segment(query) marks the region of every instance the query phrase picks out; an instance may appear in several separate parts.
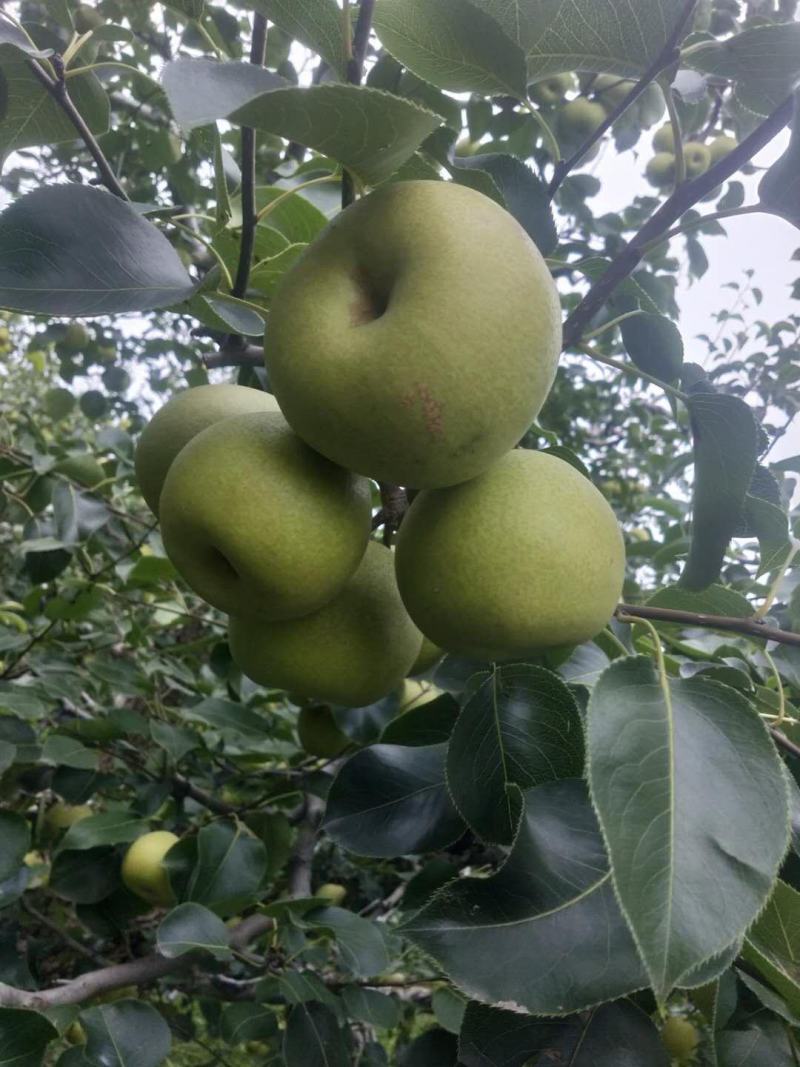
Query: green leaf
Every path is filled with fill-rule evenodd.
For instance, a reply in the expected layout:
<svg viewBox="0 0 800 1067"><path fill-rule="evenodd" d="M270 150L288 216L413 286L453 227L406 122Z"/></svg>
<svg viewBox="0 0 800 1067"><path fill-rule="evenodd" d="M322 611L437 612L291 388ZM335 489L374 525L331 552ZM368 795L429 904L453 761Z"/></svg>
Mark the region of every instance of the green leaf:
<svg viewBox="0 0 800 1067"><path fill-rule="evenodd" d="M458 1067L458 1050L456 1038L443 1029L434 1027L428 1030L418 1037L402 1050L397 1060L398 1067Z"/></svg>
<svg viewBox="0 0 800 1067"><path fill-rule="evenodd" d="M24 857L30 848L31 837L29 825L21 815L5 811L0 811L0 882L5 881L16 873L22 865Z"/></svg>
<svg viewBox="0 0 800 1067"><path fill-rule="evenodd" d="M504 1002L514 1010L540 1014L562 1014L585 1009L601 1001L616 999L648 984L632 938L616 902L602 839L584 781L572 779L542 785L525 792L525 810L514 845L504 866L491 878L461 878L447 884L400 931L435 961L468 996L486 1002Z"/></svg>
<svg viewBox="0 0 800 1067"><path fill-rule="evenodd" d="M260 887L266 871L266 851L262 842L249 834L240 825L227 822L216 822L202 828L197 836L197 859L186 889L185 899L202 904L220 914L233 914L252 902Z"/></svg>
<svg viewBox="0 0 800 1067"><path fill-rule="evenodd" d="M340 1028L332 1011L320 1002L312 1001L296 1005L289 1014L283 1042L283 1056L287 1067L351 1067L349 1041L344 1031Z"/></svg>
<svg viewBox="0 0 800 1067"><path fill-rule="evenodd" d="M450 694L443 694L434 700L399 714L388 723L381 735L381 741L385 744L408 746L427 746L445 743L449 740L459 713L458 704Z"/></svg>
<svg viewBox="0 0 800 1067"><path fill-rule="evenodd" d="M226 1042L233 1044L250 1041L268 1041L278 1034L278 1022L274 1010L257 1003L242 1002L229 1004L225 1007L220 1020L221 1033Z"/></svg>
<svg viewBox="0 0 800 1067"><path fill-rule="evenodd" d="M270 20L297 40L325 59L332 69L343 77L346 72L346 58L344 50L341 13L334 0L253 0L253 7L267 16Z"/></svg>
<svg viewBox="0 0 800 1067"><path fill-rule="evenodd" d="M385 92L362 87L328 84L302 89L281 89L261 95L227 116L232 123L254 127L302 144L339 161L366 185L375 185L386 179L408 159L422 142L442 122L439 116L409 101Z"/></svg>
<svg viewBox="0 0 800 1067"><path fill-rule="evenodd" d="M634 7L626 0L571 0L567 5L561 0L539 0L527 4L521 0L471 0L472 4L496 19L507 35L519 45L527 56L528 81L539 80L550 74L576 70L613 73L628 77L641 75L659 54L674 30L680 7L674 0L637 0Z"/></svg>
<svg viewBox="0 0 800 1067"><path fill-rule="evenodd" d="M277 287L284 275L294 264L307 246L303 244L291 244L276 255L260 261L252 270L249 281L250 288L257 290L261 296L271 299Z"/></svg>
<svg viewBox="0 0 800 1067"><path fill-rule="evenodd" d="M263 93L288 86L287 80L254 64L234 62L221 62L210 59L180 59L164 64L161 80L176 122L186 130L212 123L219 119L225 119L233 111Z"/></svg>
<svg viewBox="0 0 800 1067"><path fill-rule="evenodd" d="M787 845L789 828L787 792L778 755L763 723L747 701L734 690L703 678L660 680L650 658L630 657L612 663L593 690L587 718L588 764L592 795L611 860L615 887L658 998L663 1001L686 973L735 942L757 915L768 898ZM718 909L713 903L721 885L725 886L725 909Z"/></svg>
<svg viewBox="0 0 800 1067"><path fill-rule="evenodd" d="M679 585L665 586L647 600L647 605L675 610L706 614L715 614L734 617L747 618L755 611L745 596L733 589L721 585L713 584L698 592L687 589Z"/></svg>
<svg viewBox="0 0 800 1067"><path fill-rule="evenodd" d="M222 920L210 910L196 903L183 903L172 909L159 925L157 935L158 951L169 958L176 958L194 951L207 951L220 959L229 955L227 928Z"/></svg>
<svg viewBox="0 0 800 1067"><path fill-rule="evenodd" d="M745 500L755 470L758 447L757 426L752 411L742 400L732 396L715 393L695 393L688 400L694 445L695 481L693 496L693 521L691 549L680 583L691 589L701 589L718 579L727 546L741 518Z"/></svg>
<svg viewBox="0 0 800 1067"><path fill-rule="evenodd" d="M781 995L794 1014L800 1015L800 893L784 882L778 880L766 909L747 934L742 951L742 958L753 966L769 985Z"/></svg>
<svg viewBox="0 0 800 1067"><path fill-rule="evenodd" d="M70 737L51 733L45 740L42 750L41 758L44 762L87 770L96 770L98 765L98 753L87 748L78 741Z"/></svg>
<svg viewBox="0 0 800 1067"><path fill-rule="evenodd" d="M299 922L303 926L321 927L331 932L336 941L343 966L356 977L371 977L386 969L390 963L384 939L377 926L368 920L345 909L337 907L322 907L308 912Z"/></svg>
<svg viewBox="0 0 800 1067"><path fill-rule="evenodd" d="M785 153L772 165L763 177L759 186L759 199L765 209L783 217L796 226L800 228L800 92L795 97L795 111L790 142ZM780 468L780 463L775 465Z"/></svg>
<svg viewBox="0 0 800 1067"><path fill-rule="evenodd" d="M666 316L642 313L624 320L620 325L624 346L633 363L641 370L666 382L671 382L678 378L683 361L684 349L681 335L676 325Z"/></svg>
<svg viewBox="0 0 800 1067"><path fill-rule="evenodd" d="M796 1067L796 1058L785 1025L776 1018L762 1013L749 1021L747 1027L741 1030L727 1030L718 1035L716 1041L718 1067Z"/></svg>
<svg viewBox="0 0 800 1067"><path fill-rule="evenodd" d="M466 1067L525 1067L527 1063L545 1064L549 1059L576 1067L663 1067L669 1067L670 1060L653 1023L645 1013L630 1002L623 1000L593 1008L585 1015L556 1019L536 1018L473 1002L468 1005L460 1036L460 1059Z"/></svg>
<svg viewBox="0 0 800 1067"><path fill-rule="evenodd" d="M85 1054L90 1063L100 1064L104 1067L158 1067L170 1053L171 1037L169 1027L159 1013L149 1004L134 1000L122 1000L89 1008L81 1013L81 1021L87 1036Z"/></svg>
<svg viewBox="0 0 800 1067"><path fill-rule="evenodd" d="M800 22L783 24L752 26L722 41L702 42L688 49L684 58L687 64L704 73L736 82L736 95L744 106L759 115L766 115L782 103L792 92L800 75Z"/></svg>
<svg viewBox="0 0 800 1067"><path fill-rule="evenodd" d="M400 1022L400 1009L397 1001L390 996L377 991L357 986L346 986L342 991L342 997L348 1015L353 1018L370 1026L386 1030L393 1029Z"/></svg>
<svg viewBox="0 0 800 1067"><path fill-rule="evenodd" d="M583 729L577 704L566 684L556 675L540 667L513 665L494 669L467 700L453 730L447 757L447 779L453 801L470 828L484 840L509 844L512 840L519 820L520 790L562 778L581 777L584 763Z"/></svg>
<svg viewBox="0 0 800 1067"><path fill-rule="evenodd" d="M37 1012L0 1007L0 1067L40 1067L47 1045L58 1036L58 1032L45 1016Z"/></svg>
<svg viewBox="0 0 800 1067"><path fill-rule="evenodd" d="M197 733L184 727L180 727L152 718L149 723L150 734L154 742L166 751L174 762L178 763L189 752L201 746L201 741Z"/></svg>
<svg viewBox="0 0 800 1067"><path fill-rule="evenodd" d="M484 171L489 174L500 192L508 210L526 231L544 256L549 256L558 245L558 237L549 196L542 180L530 170L528 166L514 156L492 153L466 157L453 156L452 165L458 170Z"/></svg>
<svg viewBox="0 0 800 1067"><path fill-rule="evenodd" d="M473 91L486 95L509 94L523 100L526 95L525 61L521 49L503 32L495 21L466 0L439 0L434 4L421 0L378 0L375 11L375 27L383 45L396 59L420 77L442 89L454 91Z"/></svg>
<svg viewBox="0 0 800 1067"><path fill-rule="evenodd" d="M61 107L31 71L28 60L15 45L0 44L0 99L4 104L0 126L0 162L11 153L24 148L76 140L78 135L74 125ZM102 85L92 72L68 80L69 91L73 102L93 133L102 135L109 127L109 102Z"/></svg>
<svg viewBox="0 0 800 1067"><path fill-rule="evenodd" d="M132 842L149 830L148 824L127 811L113 811L87 817L73 824L68 830L60 846L63 851L79 851L101 846Z"/></svg>
<svg viewBox="0 0 800 1067"><path fill-rule="evenodd" d="M453 842L463 833L464 825L449 797L445 783L445 746L404 747L396 745L377 744L358 752L343 765L330 788L324 824L326 833L342 847L360 855L389 857L441 848Z"/></svg>
<svg viewBox="0 0 800 1067"><path fill-rule="evenodd" d="M262 741L272 733L269 719L243 705L219 698L210 697L189 708L182 709L182 714L190 719L202 722L219 730L241 735L257 742Z"/></svg>
<svg viewBox="0 0 800 1067"><path fill-rule="evenodd" d="M0 306L19 311L57 315L86 316L148 310L173 304L187 298L194 287L173 247L160 231L122 200L89 185L65 184L41 187L19 199L0 215Z"/></svg>
<svg viewBox="0 0 800 1067"><path fill-rule="evenodd" d="M0 45L11 45L29 57L44 58L52 54L52 48L38 49L22 26L16 24L5 14L0 11Z"/></svg>
<svg viewBox="0 0 800 1067"><path fill-rule="evenodd" d="M180 14L191 20L199 20L203 17L205 10L205 0L166 0L166 6L176 11Z"/></svg>
<svg viewBox="0 0 800 1067"><path fill-rule="evenodd" d="M445 985L435 990L432 997L432 1009L438 1021L442 1028L453 1034L459 1034L466 1009L467 1003L462 996Z"/></svg>
<svg viewBox="0 0 800 1067"><path fill-rule="evenodd" d="M78 904L94 904L110 895L119 885L120 858L109 847L98 847L93 849L77 851L60 850L53 861L49 883L54 892L65 899Z"/></svg>

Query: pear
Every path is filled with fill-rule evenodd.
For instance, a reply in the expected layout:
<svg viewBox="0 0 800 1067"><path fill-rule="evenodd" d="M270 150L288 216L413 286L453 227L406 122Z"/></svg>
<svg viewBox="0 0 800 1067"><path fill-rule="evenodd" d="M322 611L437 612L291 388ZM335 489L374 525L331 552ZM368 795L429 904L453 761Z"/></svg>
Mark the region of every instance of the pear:
<svg viewBox="0 0 800 1067"><path fill-rule="evenodd" d="M690 1020L671 1014L664 1022L661 1032L661 1039L670 1056L682 1064L691 1058L700 1040L700 1035L696 1026Z"/></svg>
<svg viewBox="0 0 800 1067"><path fill-rule="evenodd" d="M229 384L199 386L177 393L158 411L145 428L138 441L135 457L136 478L143 496L154 514L158 515L158 501L169 466L180 451L197 433L225 417L259 411L279 411L278 404L272 395L257 389Z"/></svg>
<svg viewBox="0 0 800 1067"><path fill-rule="evenodd" d="M605 107L609 111L614 109L625 100L636 83L632 80L624 79L617 75L599 74L594 81L591 88L593 94Z"/></svg>
<svg viewBox="0 0 800 1067"><path fill-rule="evenodd" d="M427 637L446 650L481 660L506 659L554 646L578 644L593 637L608 621L621 594L625 562L623 538L613 512L594 485L572 466L559 458L534 451L515 449L484 474L466 484L417 494L401 526L396 549L396 568L400 592L412 618Z"/></svg>
<svg viewBox="0 0 800 1067"><path fill-rule="evenodd" d="M685 144L683 149L687 179L699 176L709 169L711 162L711 156L709 148L700 142L690 141Z"/></svg>
<svg viewBox="0 0 800 1067"><path fill-rule="evenodd" d="M422 645L418 656L409 672L409 676L412 678L417 675L423 674L430 670L442 658L444 654L443 650L433 643L427 637L423 636Z"/></svg>
<svg viewBox="0 0 800 1067"><path fill-rule="evenodd" d="M288 422L308 444L342 466L390 484L422 488L454 484L479 474L520 440L538 412L553 382L561 341L561 315L557 291L540 252L514 218L492 200L465 186L439 181L406 181L385 185L341 213L286 274L275 297L265 341L266 362L271 383Z"/></svg>
<svg viewBox="0 0 800 1067"><path fill-rule="evenodd" d="M557 119L557 131L560 138L568 146L576 148L588 139L605 120L607 115L606 109L598 102L589 100L584 97L579 97L565 104L559 109Z"/></svg>
<svg viewBox="0 0 800 1067"><path fill-rule="evenodd" d="M302 747L308 754L328 759L338 756L350 743L350 739L341 731L330 707L326 705L314 705L302 708L299 712L297 726L299 740Z"/></svg>
<svg viewBox="0 0 800 1067"><path fill-rule="evenodd" d="M145 834L137 839L128 849L124 857L121 871L122 881L131 892L154 906L167 907L175 901L163 859L166 854L179 839L175 834L167 831L153 831Z"/></svg>
<svg viewBox="0 0 800 1067"><path fill-rule="evenodd" d="M668 152L674 154L675 148L674 130L670 122L658 128L653 138L653 146L656 152Z"/></svg>
<svg viewBox="0 0 800 1067"><path fill-rule="evenodd" d="M53 833L59 833L70 828L74 824L93 815L95 811L88 805L72 805L58 801L47 809L44 819L44 824L47 830Z"/></svg>
<svg viewBox="0 0 800 1067"><path fill-rule="evenodd" d="M400 598L395 579L392 551L372 540L357 571L336 599L315 613L298 619L274 623L231 618L229 636L231 655L238 666L251 679L263 685L290 690L305 697L358 708L374 702L389 693L407 673L420 651L421 635L409 617Z"/></svg>
<svg viewBox="0 0 800 1067"><path fill-rule="evenodd" d="M208 603L232 615L260 615L270 620L298 617L317 610L338 594L362 559L371 529L371 489L368 481L338 467L310 449L288 427L282 415L271 411L226 417L201 431L181 450L168 471L160 499L161 533L167 555L190 586Z"/></svg>
<svg viewBox="0 0 800 1067"><path fill-rule="evenodd" d="M674 182L675 176L676 156L671 152L663 151L655 154L649 161L646 168L646 176L649 182L658 188L662 188L668 186Z"/></svg>
<svg viewBox="0 0 800 1067"><path fill-rule="evenodd" d="M738 146L738 141L733 136L722 134L713 139L708 146L711 165L715 164L728 155Z"/></svg>
<svg viewBox="0 0 800 1067"><path fill-rule="evenodd" d="M572 73L566 72L545 78L531 85L529 92L531 100L540 105L553 105L562 101L568 92L576 88L576 80Z"/></svg>

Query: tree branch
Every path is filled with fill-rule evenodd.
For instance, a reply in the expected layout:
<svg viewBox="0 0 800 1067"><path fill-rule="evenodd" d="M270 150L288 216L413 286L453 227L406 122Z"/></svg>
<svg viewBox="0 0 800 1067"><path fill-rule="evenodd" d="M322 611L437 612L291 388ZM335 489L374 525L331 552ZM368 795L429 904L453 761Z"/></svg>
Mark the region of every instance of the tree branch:
<svg viewBox="0 0 800 1067"><path fill-rule="evenodd" d="M233 296L243 298L247 291L254 246L257 221L256 186L256 131L251 127L241 127L241 174L242 222L240 252L236 277L232 291ZM263 66L265 56L267 27L266 15L254 14L250 57L250 64Z"/></svg>
<svg viewBox="0 0 800 1067"><path fill-rule="evenodd" d="M104 185L116 196L127 201L128 197L91 131L70 97L66 84L63 62L60 56L55 55L49 58L57 74L56 78L50 77L37 60L29 59L28 66L50 95L56 102L71 122L95 161Z"/></svg>
<svg viewBox="0 0 800 1067"><path fill-rule="evenodd" d="M43 991L26 991L0 982L0 1006L43 1011L49 1008L80 1004L99 995L128 986L148 983L197 963L196 959L181 957L172 960L156 953L135 960L88 972L64 984ZM230 947L235 950L243 948L272 928L273 920L261 915L254 915L245 919L234 929L230 938Z"/></svg>
<svg viewBox="0 0 800 1067"><path fill-rule="evenodd" d="M702 627L738 633L744 636L755 637L800 648L800 634L775 628L755 619L724 616L663 608L653 606L621 604L616 611L621 614L656 621Z"/></svg>
<svg viewBox="0 0 800 1067"><path fill-rule="evenodd" d="M293 851L289 861L288 872L288 885L289 895L293 898L303 898L312 896L312 865L320 818L324 805L316 796L308 795L306 799L304 817L299 827Z"/></svg>
<svg viewBox="0 0 800 1067"><path fill-rule="evenodd" d="M686 0L673 30L662 49L630 92L607 116L605 120L590 137L569 159L556 162L554 176L547 191L552 198L568 174L647 88L652 81L664 70L680 58L679 45L689 20L699 0Z"/></svg>
<svg viewBox="0 0 800 1067"><path fill-rule="evenodd" d="M349 84L360 85L362 79L375 4L375 0L361 0L359 11L352 42L346 42L349 49L346 73L346 79ZM346 208L354 200L355 194L352 177L345 168L342 174L342 208ZM349 4L350 0L344 0L345 4Z"/></svg>
<svg viewBox="0 0 800 1067"><path fill-rule="evenodd" d="M586 327L606 302L618 285L633 272L647 252L647 246L662 235L705 195L715 189L735 173L773 139L791 120L794 105L793 97L788 97L776 110L730 153L698 178L684 184L663 204L617 256L567 319L564 328L564 349L572 348L578 344Z"/></svg>

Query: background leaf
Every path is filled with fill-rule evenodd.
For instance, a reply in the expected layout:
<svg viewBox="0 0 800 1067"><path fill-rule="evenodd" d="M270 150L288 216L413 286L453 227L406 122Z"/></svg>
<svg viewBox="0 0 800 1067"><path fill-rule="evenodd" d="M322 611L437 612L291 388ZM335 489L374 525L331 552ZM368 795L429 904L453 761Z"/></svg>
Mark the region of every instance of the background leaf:
<svg viewBox="0 0 800 1067"><path fill-rule="evenodd" d="M346 62L341 25L341 14L334 0L254 0L253 7L264 14L294 38L316 52L342 77L346 71Z"/></svg>
<svg viewBox="0 0 800 1067"><path fill-rule="evenodd" d="M110 1004L104 1004L88 1009L81 1014L81 1021L87 1035L85 1054L90 1063L98 1063L105 1067L158 1067L169 1054L172 1042L169 1028L161 1016L151 1005L134 1000L123 1000Z"/></svg>
<svg viewBox="0 0 800 1067"><path fill-rule="evenodd" d="M228 931L223 921L211 911L195 903L184 903L171 910L159 925L157 936L158 949L161 954L170 958L175 958L190 952L199 950L209 952L219 958L228 955Z"/></svg>

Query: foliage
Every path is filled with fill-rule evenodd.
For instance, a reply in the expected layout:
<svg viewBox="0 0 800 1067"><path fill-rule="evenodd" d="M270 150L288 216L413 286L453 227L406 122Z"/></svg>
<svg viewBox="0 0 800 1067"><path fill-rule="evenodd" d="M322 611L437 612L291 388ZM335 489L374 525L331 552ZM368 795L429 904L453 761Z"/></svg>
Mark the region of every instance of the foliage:
<svg viewBox="0 0 800 1067"><path fill-rule="evenodd" d="M800 610L791 504L800 457L770 458L798 412L800 313L760 320L761 294L746 262L734 265L729 301L690 345L676 327L678 274L699 279L728 216L763 209L797 227L799 117L785 155L755 184L751 157L790 121L800 66L795 2L605 0L503 4L493 0L365 0L345 18L334 0L20 2L0 14L0 186L8 203L0 221L0 711L0 1062L68 1067L215 1063L407 1065L667 1065L660 1032L666 1018L690 1019L701 1037L694 1063L793 1065L800 1040L800 726ZM567 343L549 400L521 444L566 458L601 488L624 528L628 559L625 605L595 641L501 666L447 656L425 676L439 687L434 700L404 711L400 692L366 708L330 710L349 747L331 759L302 749L292 694L251 683L231 661L224 620L181 582L134 481L133 445L151 412L180 387L225 381L269 388L257 346L280 278L354 191L416 178L465 183L510 210L548 258L567 317ZM667 110L673 130L670 186L602 214L592 153L628 153L644 175L654 129ZM176 905L154 910L124 887L120 866L129 843L152 829L181 837L165 859ZM705 174L687 181L681 144L736 137ZM574 98L599 105L608 125L577 137L561 110ZM400 516L376 492L375 524L389 541ZM553 95L530 93L531 82L574 70ZM88 818L47 818L54 804L89 807ZM347 890L342 900L313 894L329 882ZM254 221L247 155L255 139ZM362 79L359 49L375 15ZM255 41L269 21L263 65Z"/></svg>

